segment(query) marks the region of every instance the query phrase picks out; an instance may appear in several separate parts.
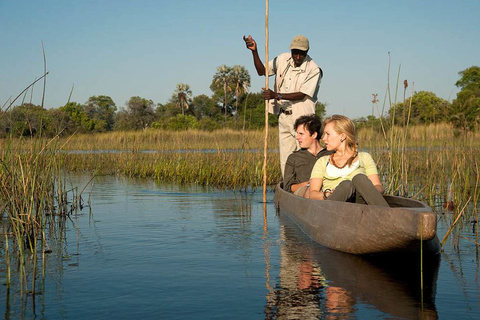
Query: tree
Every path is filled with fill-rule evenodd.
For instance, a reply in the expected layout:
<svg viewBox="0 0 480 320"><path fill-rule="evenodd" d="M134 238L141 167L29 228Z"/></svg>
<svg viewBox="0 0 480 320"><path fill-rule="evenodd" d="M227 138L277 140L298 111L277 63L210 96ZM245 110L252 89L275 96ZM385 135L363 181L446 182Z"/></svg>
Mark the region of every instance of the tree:
<svg viewBox="0 0 480 320"><path fill-rule="evenodd" d="M244 101L239 101L242 103L246 102L246 106L243 112L240 113L246 122L245 129L260 129L264 128L265 124L265 101L262 92L257 93L251 93L245 96ZM278 117L273 116L269 116L269 127L276 127L278 124ZM241 113L245 112L245 114Z"/></svg>
<svg viewBox="0 0 480 320"><path fill-rule="evenodd" d="M191 105L195 116L197 119L212 118L216 120L220 119L221 117L220 111L217 106L214 100L213 100L207 96L202 94L193 98Z"/></svg>
<svg viewBox="0 0 480 320"><path fill-rule="evenodd" d="M222 92L223 96L223 106L225 117L227 114L227 97L228 93L231 93L231 88L229 87L230 75L232 68L225 65L220 65L222 66L217 67L217 71L213 78L210 88L213 92L218 93Z"/></svg>
<svg viewBox="0 0 480 320"><path fill-rule="evenodd" d="M197 121L195 117L191 115L178 115L175 117L169 118L166 123L165 128L169 130L186 130L191 129L196 127L196 125Z"/></svg>
<svg viewBox="0 0 480 320"><path fill-rule="evenodd" d="M58 134L64 135L69 134L73 132L69 127L70 121L70 117L66 112L59 109L47 109L50 120L46 127L46 131L48 136L52 137Z"/></svg>
<svg viewBox="0 0 480 320"><path fill-rule="evenodd" d="M240 96L248 92L248 88L250 87L250 76L248 72L244 66L234 65L231 70L230 75L230 83L235 86L234 90L235 96L235 113L238 114L238 104Z"/></svg>
<svg viewBox="0 0 480 320"><path fill-rule="evenodd" d="M179 83L176 87L175 91L170 101L175 103L177 107L181 109L183 116L185 113L185 109L187 110L189 109L189 105L191 102L192 92L189 85L183 83Z"/></svg>
<svg viewBox="0 0 480 320"><path fill-rule="evenodd" d="M465 131L469 130L473 130L480 121L480 67L476 66L471 67L459 72L461 78L456 82L456 86L462 90L457 94L457 98L453 101L451 111L451 121L457 128L461 128Z"/></svg>
<svg viewBox="0 0 480 320"><path fill-rule="evenodd" d="M319 119L324 119L326 114L326 104L321 102L317 101L315 107L315 114L316 114L321 118Z"/></svg>
<svg viewBox="0 0 480 320"><path fill-rule="evenodd" d="M96 120L95 130L100 132L103 131L108 131L112 130L114 122L114 115L117 109L117 108L111 97L103 95L98 96L94 96L90 97L84 107L84 111L89 118Z"/></svg>
<svg viewBox="0 0 480 320"><path fill-rule="evenodd" d="M153 108L153 101L137 96L131 97L127 104L127 109L119 111L115 118L115 129L120 130L135 130L144 129L148 127L155 119L155 114Z"/></svg>
<svg viewBox="0 0 480 320"><path fill-rule="evenodd" d="M89 132L93 130L95 125L93 120L86 115L83 105L75 102L68 102L65 106L58 108L64 112L68 115L70 119L68 127L71 132L75 131L84 132Z"/></svg>
<svg viewBox="0 0 480 320"><path fill-rule="evenodd" d="M414 93L411 98L411 106L410 103L410 99L406 99L404 103L398 103L391 107L389 111L390 117L394 117L395 124L404 125L408 122L411 124L425 124L443 122L448 121L448 112L450 105L448 101L438 97L434 93L427 91L420 91Z"/></svg>
<svg viewBox="0 0 480 320"><path fill-rule="evenodd" d="M38 134L45 135L45 129L49 121L48 115L47 111L40 106L37 106L30 103L25 103L20 106L13 108L8 114L6 127L10 133L14 136L34 136Z"/></svg>
<svg viewBox="0 0 480 320"><path fill-rule="evenodd" d="M174 102L169 102L166 104L158 104L156 109L155 110L155 117L157 121L161 121L169 118L174 117L179 114L180 114L180 111L177 106Z"/></svg>
<svg viewBox="0 0 480 320"><path fill-rule="evenodd" d="M471 67L459 72L461 79L457 81L455 85L461 89L462 91L465 90L476 90L480 89L480 67L478 66L473 66Z"/></svg>

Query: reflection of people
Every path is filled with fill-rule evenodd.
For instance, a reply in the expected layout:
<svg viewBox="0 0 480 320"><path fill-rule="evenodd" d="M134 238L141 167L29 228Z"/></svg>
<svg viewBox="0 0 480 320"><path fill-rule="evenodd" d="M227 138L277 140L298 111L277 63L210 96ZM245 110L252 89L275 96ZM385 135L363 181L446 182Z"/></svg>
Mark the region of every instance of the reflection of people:
<svg viewBox="0 0 480 320"><path fill-rule="evenodd" d="M300 116L295 122L294 127L297 133L296 138L301 149L290 154L286 162L284 174L284 189L286 190L302 196L308 191L308 184L312 169L318 159L322 156L330 154L326 149L321 147L319 140L322 134L322 124L320 118L314 114Z"/></svg>
<svg viewBox="0 0 480 320"><path fill-rule="evenodd" d="M310 180L310 190L309 197L313 199L341 201L355 201L356 195L360 196L363 201L371 205L388 206L382 195L384 190L379 177L377 168L370 154L357 151L357 143L355 135L355 124L348 118L341 115L335 115L325 120L325 125L323 139L328 151L335 151L328 157L323 157L318 160L313 168Z"/></svg>
<svg viewBox="0 0 480 320"><path fill-rule="evenodd" d="M327 313L325 319L336 319L349 318L353 314L354 310L354 306L356 302L349 292L343 288L339 287L334 287L330 286L325 289L325 304Z"/></svg>
<svg viewBox="0 0 480 320"><path fill-rule="evenodd" d="M281 240L280 251L280 264L278 277L279 283L275 286L275 290L271 300L272 304L271 313L267 315L266 319L321 319L323 311L320 309L321 305L321 294L326 285L326 281L317 261L315 260L311 247L301 245L300 242L290 238L291 234L291 230L282 225L279 236Z"/></svg>
<svg viewBox="0 0 480 320"><path fill-rule="evenodd" d="M315 113L315 106L320 83L323 73L320 67L308 56L309 46L309 42L306 36L294 36L290 48L291 52L281 54L269 62L269 75L275 75L275 82L274 91L267 88L263 94L264 98L270 100L273 105L269 112L279 115L279 147L281 170L283 175L286 161L289 154L298 149L295 139L295 133L293 126L296 119L302 115ZM252 51L254 63L258 75L262 76L266 74L265 67L258 54L256 42L251 36L245 37L243 37L248 49Z"/></svg>

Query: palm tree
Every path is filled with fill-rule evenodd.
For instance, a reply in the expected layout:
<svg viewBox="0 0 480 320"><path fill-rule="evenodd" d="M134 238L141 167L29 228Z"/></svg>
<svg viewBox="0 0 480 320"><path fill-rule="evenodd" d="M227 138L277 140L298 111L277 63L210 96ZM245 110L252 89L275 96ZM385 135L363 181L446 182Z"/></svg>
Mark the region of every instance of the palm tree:
<svg viewBox="0 0 480 320"><path fill-rule="evenodd" d="M234 66L233 66L230 75L231 73L231 83L235 85L235 89L234 89L236 100L235 106L236 114L238 111L238 105L239 97L247 92L250 86L250 76L248 72L244 66L236 65Z"/></svg>
<svg viewBox="0 0 480 320"><path fill-rule="evenodd" d="M232 68L225 65L220 65L222 66L217 67L217 72L214 76L210 87L214 92L218 90L223 86L223 93L224 97L223 102L223 107L225 111L225 116L226 118L227 110L227 92L230 91L229 84L230 77Z"/></svg>
<svg viewBox="0 0 480 320"><path fill-rule="evenodd" d="M176 86L175 92L173 95L172 99L175 103L177 107L181 108L182 112L182 116L184 113L185 109L189 110L189 102L191 101L192 93L188 84L180 83Z"/></svg>

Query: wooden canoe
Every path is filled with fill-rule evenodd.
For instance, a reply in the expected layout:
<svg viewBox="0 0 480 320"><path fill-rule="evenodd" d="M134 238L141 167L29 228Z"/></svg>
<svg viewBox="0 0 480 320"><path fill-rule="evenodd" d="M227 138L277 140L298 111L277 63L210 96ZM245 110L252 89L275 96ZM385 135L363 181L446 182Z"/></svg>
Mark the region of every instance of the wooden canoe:
<svg viewBox="0 0 480 320"><path fill-rule="evenodd" d="M440 245L436 232L437 216L425 203L416 200L394 196L383 196L391 208L344 202L305 199L283 190L282 185L278 184L275 189L274 201L277 212L281 215L287 215L312 239L325 247L352 254L370 254L394 252L419 252L422 246L424 253L440 253Z"/></svg>

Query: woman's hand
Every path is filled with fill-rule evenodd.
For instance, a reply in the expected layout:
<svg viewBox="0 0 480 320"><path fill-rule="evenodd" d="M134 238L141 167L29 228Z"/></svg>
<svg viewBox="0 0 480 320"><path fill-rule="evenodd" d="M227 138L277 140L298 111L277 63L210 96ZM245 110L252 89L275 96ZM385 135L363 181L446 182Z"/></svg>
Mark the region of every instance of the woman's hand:
<svg viewBox="0 0 480 320"><path fill-rule="evenodd" d="M324 199L328 198L333 191L334 190L326 189L327 190L323 191Z"/></svg>

